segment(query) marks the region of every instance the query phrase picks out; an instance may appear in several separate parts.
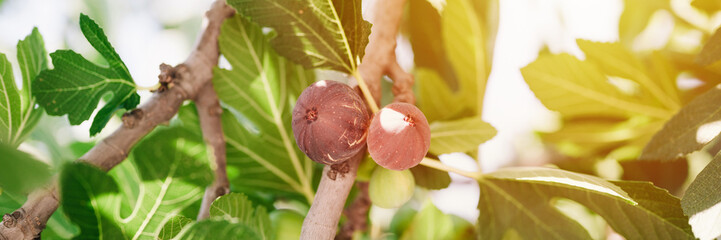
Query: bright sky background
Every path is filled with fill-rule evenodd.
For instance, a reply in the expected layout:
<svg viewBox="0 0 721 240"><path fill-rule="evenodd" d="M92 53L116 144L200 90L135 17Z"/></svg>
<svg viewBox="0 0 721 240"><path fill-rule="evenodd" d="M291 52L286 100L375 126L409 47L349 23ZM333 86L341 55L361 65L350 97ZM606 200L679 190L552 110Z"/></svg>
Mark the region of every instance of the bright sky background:
<svg viewBox="0 0 721 240"><path fill-rule="evenodd" d="M575 43L576 38L604 41L615 41L618 37L618 21L622 8L622 0L501 0L500 11L500 24L491 76L488 84L484 109L484 119L498 129L498 136L481 146L481 156L484 171L489 171L521 159L540 159L540 144L533 138L532 130L554 129L555 115L549 111L535 98L522 78L519 69L534 60L539 50L546 44L552 52L568 52L578 55L582 55ZM116 1L76 0L5 0L0 9L0 52L7 54L13 65L16 78L20 77L16 63L15 48L16 42L29 34L33 26L37 26L43 35L48 53L67 47L89 57L98 56L81 34L77 23L80 11L87 13L104 27L109 39L128 67L137 84L141 86L153 86L157 81L159 63L176 64L182 62L190 51L200 28L202 15L212 0L134 0ZM475 210L478 199L478 187L476 182L453 175L454 181L448 189L431 192L434 202L445 212L456 214L474 222L478 214ZM81 125L58 131L58 142L67 142L71 136L86 142L90 120ZM441 157L445 163L469 170L474 170L473 159L460 153ZM406 42L401 41L398 51L400 64L408 69L412 67L412 54ZM99 137L106 135L119 124L117 120L110 124ZM145 101L151 95L144 90L140 95ZM372 1L364 1L364 7L373 5Z"/></svg>

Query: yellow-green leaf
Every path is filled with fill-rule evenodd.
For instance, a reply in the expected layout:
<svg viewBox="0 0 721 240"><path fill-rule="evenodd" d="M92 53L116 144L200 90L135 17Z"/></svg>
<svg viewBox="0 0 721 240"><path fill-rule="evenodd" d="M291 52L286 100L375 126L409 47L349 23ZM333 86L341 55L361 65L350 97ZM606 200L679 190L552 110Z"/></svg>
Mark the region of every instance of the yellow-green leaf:
<svg viewBox="0 0 721 240"><path fill-rule="evenodd" d="M565 117L569 117L589 115L600 115L612 117L626 117L637 114L666 119L672 115L673 111L641 100L638 96L634 96L624 93L617 87L610 83L608 76L601 71L597 66L587 61L582 61L568 54L561 54L557 55L542 55L534 62L521 69L523 75L530 88L546 107L559 112Z"/></svg>
<svg viewBox="0 0 721 240"><path fill-rule="evenodd" d="M430 125L431 133L431 141L430 152L437 155L446 153L459 152L467 152L477 149L478 145L494 137L497 132L495 128L478 117L472 117L457 120L445 121L435 121Z"/></svg>
<svg viewBox="0 0 721 240"><path fill-rule="evenodd" d="M463 107L465 103L461 97L453 92L445 81L439 76L437 72L430 69L422 68L417 68L415 74L416 83L418 91L417 92L418 97L417 104L424 114L429 122L440 120L453 119L458 116L463 114Z"/></svg>
<svg viewBox="0 0 721 240"><path fill-rule="evenodd" d="M490 37L495 36L495 23L497 23L497 1L448 0L442 14L441 32L447 56L452 65L459 80L459 89L468 106L478 115L482 114L483 100L487 79L490 73L492 58L493 41ZM479 6L484 3L483 7Z"/></svg>

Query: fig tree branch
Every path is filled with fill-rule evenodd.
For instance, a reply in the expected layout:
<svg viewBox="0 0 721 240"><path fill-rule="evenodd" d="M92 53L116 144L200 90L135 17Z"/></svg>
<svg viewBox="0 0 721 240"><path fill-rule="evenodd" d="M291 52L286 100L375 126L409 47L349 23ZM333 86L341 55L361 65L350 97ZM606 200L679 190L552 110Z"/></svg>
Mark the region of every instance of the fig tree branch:
<svg viewBox="0 0 721 240"><path fill-rule="evenodd" d="M150 100L138 108L125 115L123 119L124 124L109 136L102 140L78 160L87 162L107 171L126 159L132 147L159 124L167 122L176 114L179 108L185 100L194 99L204 86L208 85L212 77L212 68L217 65L219 54L217 39L220 33L220 27L224 19L234 15L234 10L226 5L224 0L216 0L206 13L205 18L207 22L194 49L184 63L172 68L164 68L159 77L170 77L173 86L167 90L154 94ZM57 188L57 182L53 182L48 187L34 191L22 207L10 214L3 215L3 221L0 225L0 240L11 239L35 239L39 236L49 218L57 208L59 203Z"/></svg>
<svg viewBox="0 0 721 240"><path fill-rule="evenodd" d="M196 105L204 140L209 146L212 151L214 158L214 165L215 179L213 183L206 188L197 218L199 220L204 219L209 217L209 210L213 201L220 196L227 194L230 189L226 168L226 145L223 134L220 115L221 116L222 110L217 95L213 87L212 83L208 82L199 92L194 101Z"/></svg>
<svg viewBox="0 0 721 240"><path fill-rule="evenodd" d="M355 81L363 81L360 85L364 84L368 87L361 87L364 96L372 95L373 99L365 99L370 103L380 103L381 94L380 81L383 75L389 75L394 81L394 85L399 84L398 89L403 91L394 92L397 99L401 95L400 99L410 102L415 102L412 91L412 75L404 72L397 64L395 52L397 34L404 7L405 0L383 0L376 3L371 33L362 62L358 68L358 72L353 74L356 80L351 82L351 86L359 84ZM348 195L355 181L356 173L359 164L365 155L365 151L361 151L358 155L353 157L347 161L349 172L344 175L332 178L327 174L333 167L327 165L324 169L315 199L304 221L300 239L333 239L336 234L340 217ZM377 111L377 106L370 106L374 113ZM410 83L409 87L403 88Z"/></svg>

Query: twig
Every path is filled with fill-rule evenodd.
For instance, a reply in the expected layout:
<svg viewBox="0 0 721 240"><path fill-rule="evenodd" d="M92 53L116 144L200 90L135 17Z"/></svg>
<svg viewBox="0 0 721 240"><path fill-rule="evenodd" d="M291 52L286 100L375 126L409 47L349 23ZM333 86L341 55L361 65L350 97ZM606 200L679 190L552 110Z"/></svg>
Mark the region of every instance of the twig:
<svg viewBox="0 0 721 240"><path fill-rule="evenodd" d="M346 162L349 168L347 173L343 174L337 174L331 179L329 172L332 171L330 166L325 166L323 172L321 180L313 203L303 223L300 239L319 240L333 239L337 231L339 221L346 200L355 180L357 171L359 164L365 155L365 148Z"/></svg>
<svg viewBox="0 0 721 240"><path fill-rule="evenodd" d="M220 27L224 19L234 15L234 10L226 5L224 0L216 0L206 14L207 24L193 51L183 64L169 70L173 78L173 87L161 93L157 93L147 102L139 107L141 114L134 114L123 120L132 121L134 124L124 124L109 136L101 141L79 159L90 163L106 171L117 165L125 159L133 145L155 128L159 124L169 121L177 112L182 103L188 99L193 99L202 87L212 80L212 68L217 64L219 53L217 40L220 32ZM0 239L35 239L39 236L49 218L58 206L57 183L52 183L50 187L33 192L23 206L12 214L8 214L3 217L3 224L0 224ZM13 223L6 225L6 221Z"/></svg>
<svg viewBox="0 0 721 240"><path fill-rule="evenodd" d="M385 0L379 1L375 7L375 17L371 33L362 63L358 66L358 74L362 77L355 80L365 82L376 103L380 103L381 93L380 82L382 75L389 75L394 81L394 95L405 102L414 103L415 99L409 87L403 87L410 83L412 87L413 76L404 72L397 63L395 52L397 34L405 0ZM354 182L359 163L365 154L364 150L357 156L347 161L350 172L341 178L331 179L326 173L330 170L330 166L325 167L314 201L304 221L300 239L333 239L336 234L340 217L349 192ZM353 86L358 83L352 80L349 85Z"/></svg>
<svg viewBox="0 0 721 240"><path fill-rule="evenodd" d="M207 186L197 218L199 221L209 217L209 210L213 201L220 196L227 194L230 189L226 169L226 145L223 134L220 116L222 112L218 98L212 84L209 81L200 91L195 99L195 102L199 117L201 127L205 141L211 147L215 162L214 170L215 172L215 179L211 186Z"/></svg>
<svg viewBox="0 0 721 240"><path fill-rule="evenodd" d="M347 220L341 228L341 232L336 236L335 240L347 240L352 239L353 235L356 231L364 231L368 228L367 223L368 213L371 206L371 202L368 191L369 182L358 182L356 185L358 189L358 193L356 198L343 212L347 219Z"/></svg>
<svg viewBox="0 0 721 240"><path fill-rule="evenodd" d="M414 83L413 75L406 72L401 68L396 59L395 48L396 50L396 38L398 31L401 18L406 0L383 0L377 2L375 8L376 12L373 16L373 26L362 62L359 66L359 72L377 102L380 102L381 94L381 78L385 75L389 76L393 81L393 87L394 101L415 104L415 97L412 87Z"/></svg>

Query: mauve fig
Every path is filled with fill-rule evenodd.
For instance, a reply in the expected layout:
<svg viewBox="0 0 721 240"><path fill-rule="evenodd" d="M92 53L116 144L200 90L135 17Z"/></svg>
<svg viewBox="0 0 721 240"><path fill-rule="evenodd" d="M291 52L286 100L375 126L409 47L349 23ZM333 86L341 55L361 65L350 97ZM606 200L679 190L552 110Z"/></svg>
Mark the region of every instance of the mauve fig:
<svg viewBox="0 0 721 240"><path fill-rule="evenodd" d="M369 128L367 144L370 155L380 166L393 170L404 170L413 167L420 163L428 151L430 144L430 130L428 122L424 115L416 106L406 103L392 103L381 109L373 118Z"/></svg>
<svg viewBox="0 0 721 240"><path fill-rule="evenodd" d="M363 149L366 139L369 120L369 112L366 105L358 94L345 84L333 81L326 80L314 83L305 89L299 97L293 110L292 119L292 128L297 145L308 157L319 163L330 165L342 163Z"/></svg>

